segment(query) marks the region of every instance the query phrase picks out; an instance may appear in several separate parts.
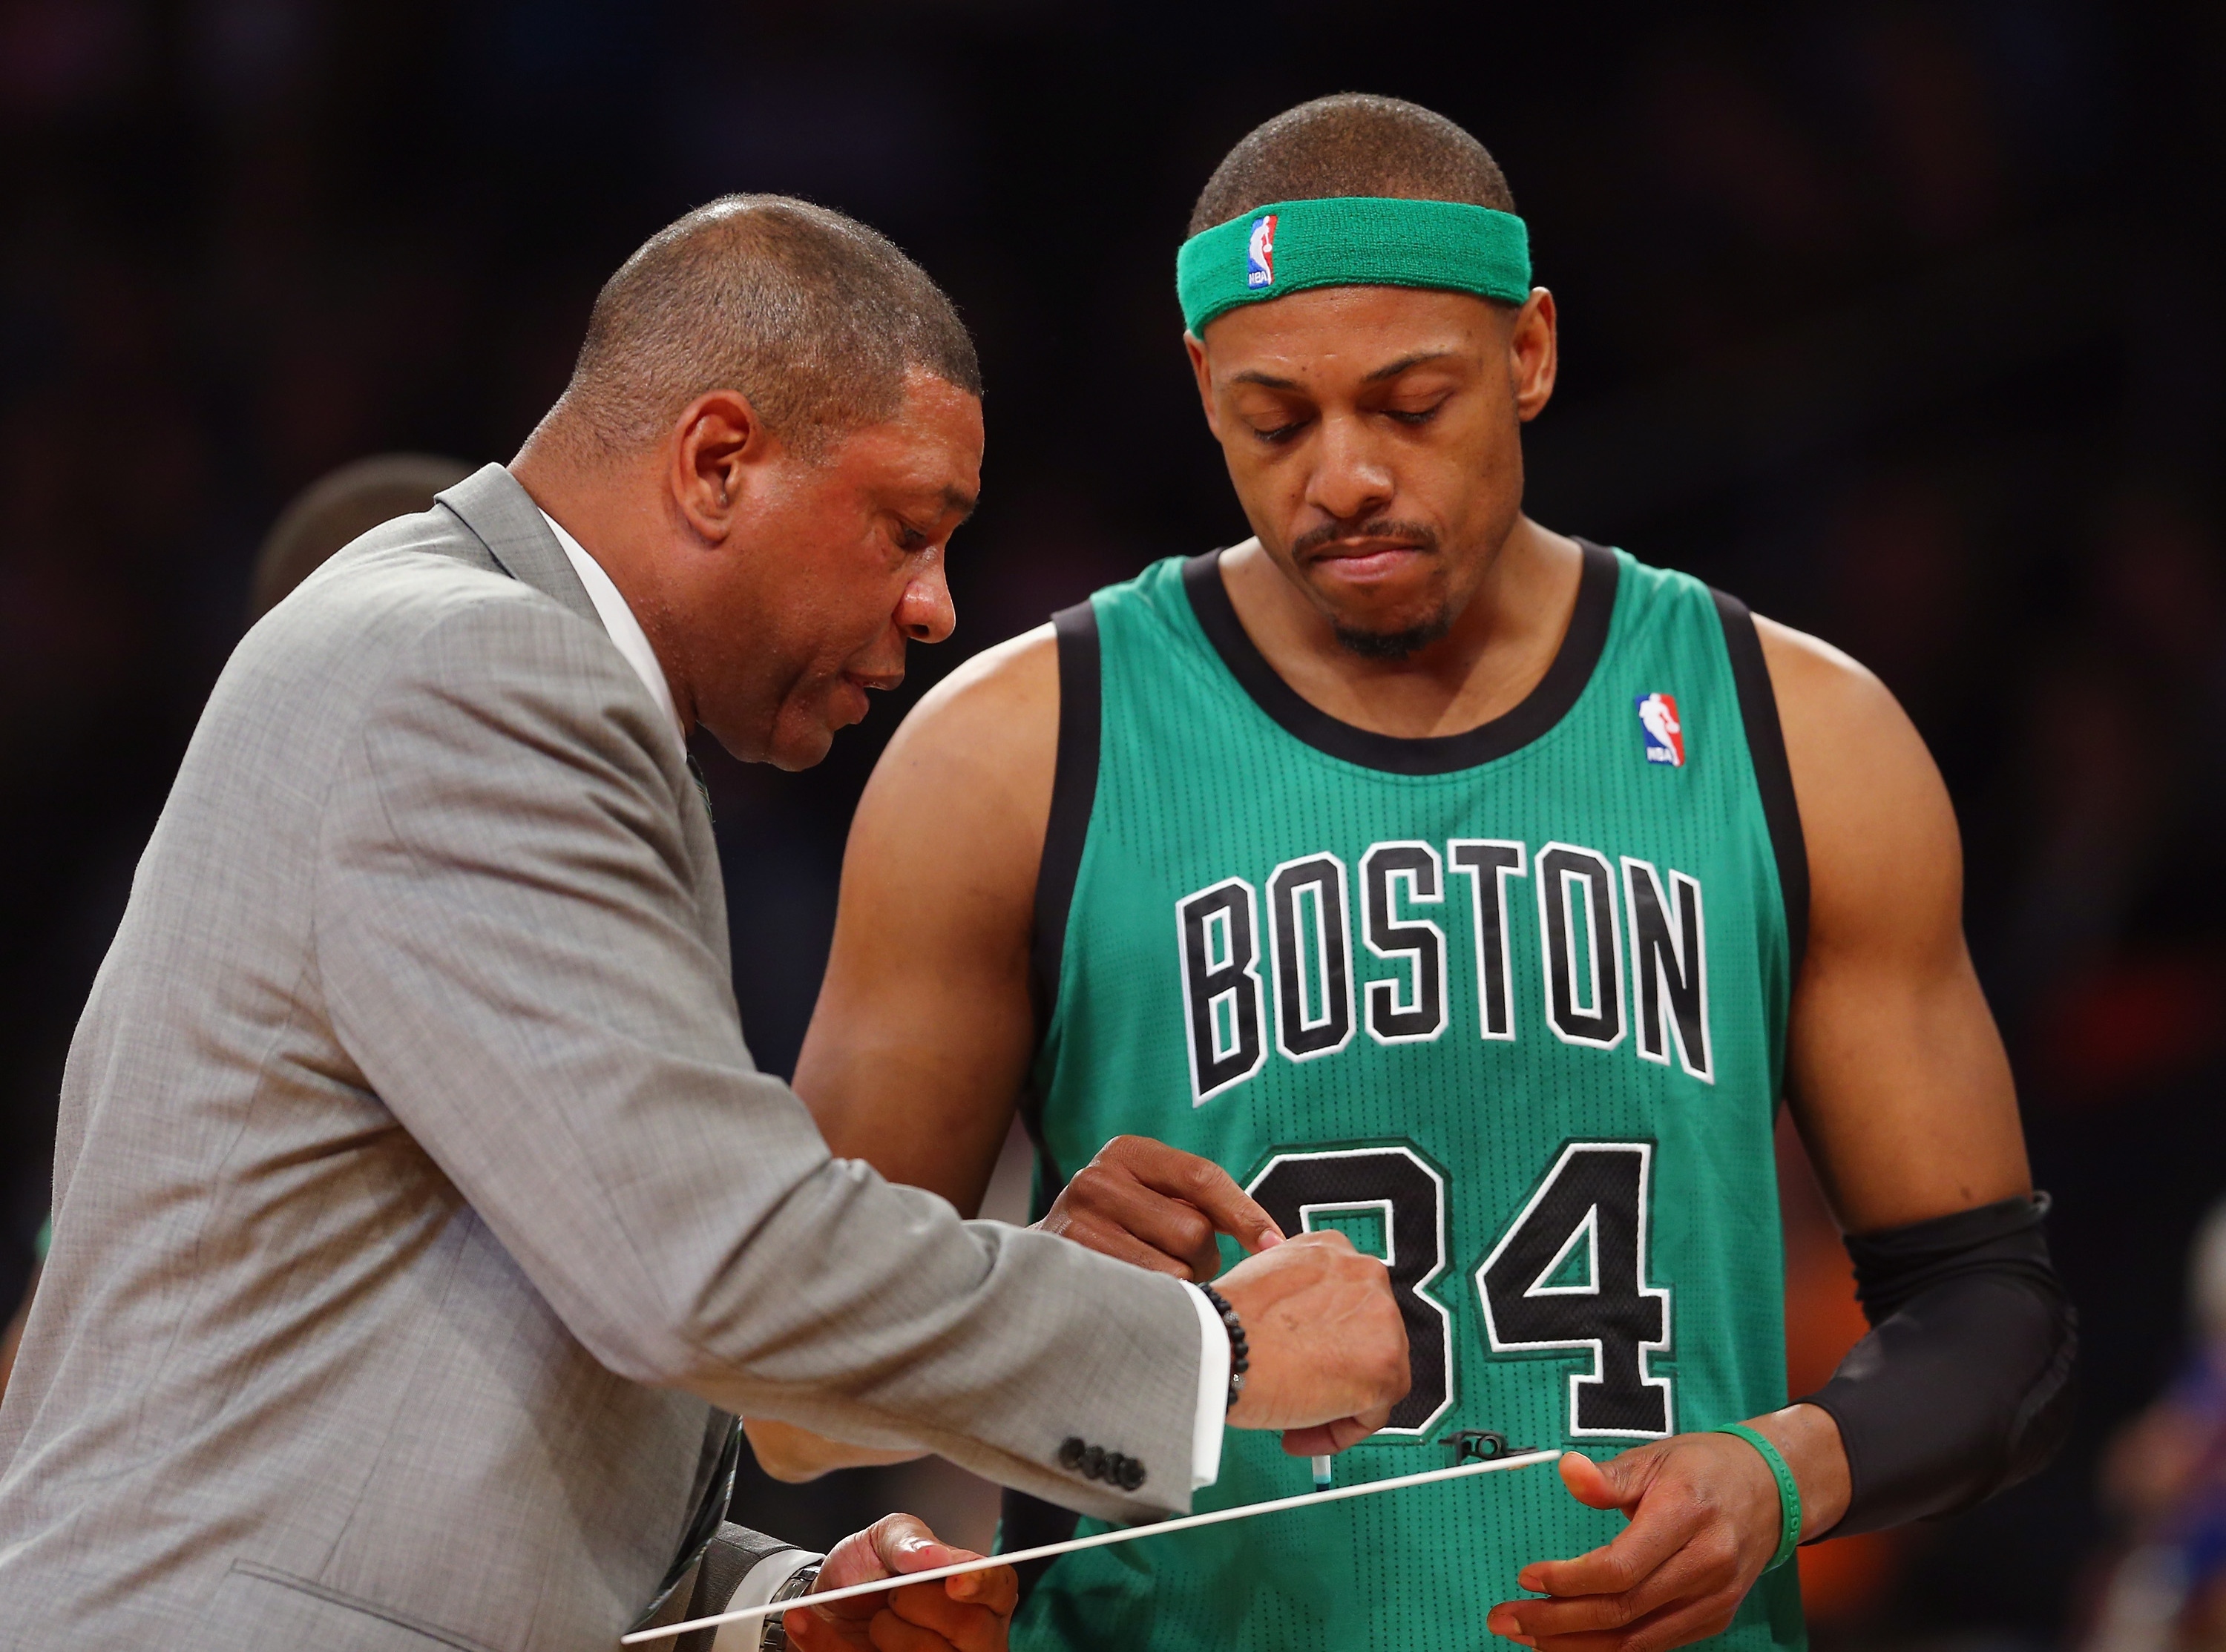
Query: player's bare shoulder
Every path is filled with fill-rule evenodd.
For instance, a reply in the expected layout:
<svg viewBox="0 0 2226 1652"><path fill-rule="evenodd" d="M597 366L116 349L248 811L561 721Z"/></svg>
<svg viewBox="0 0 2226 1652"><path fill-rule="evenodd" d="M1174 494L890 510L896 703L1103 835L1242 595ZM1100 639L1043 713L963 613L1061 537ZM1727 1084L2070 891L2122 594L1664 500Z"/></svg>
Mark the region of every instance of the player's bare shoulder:
<svg viewBox="0 0 2226 1652"><path fill-rule="evenodd" d="M853 829L853 856L862 842L898 836L913 847L900 853L907 863L925 849L949 864L970 867L970 881L1020 873L1031 891L1048 816L1057 753L1059 709L1058 642L1047 624L996 645L968 660L923 696L895 734L866 789Z"/></svg>
<svg viewBox="0 0 2226 1652"><path fill-rule="evenodd" d="M1960 899L1961 846L1951 804L1930 753L1902 706L1874 673L1829 643L1758 615L1755 622L1771 682L1809 858L1816 919L1828 925L1837 905L1884 897L1930 907L1927 893L1952 906Z"/></svg>
<svg viewBox="0 0 2226 1652"><path fill-rule="evenodd" d="M1058 734L1059 700L1058 645L1053 627L1047 624L999 644L968 659L924 696L894 736L875 777L893 767L936 770L944 776L964 773L977 780L991 776L1026 791L1041 784L1046 809Z"/></svg>

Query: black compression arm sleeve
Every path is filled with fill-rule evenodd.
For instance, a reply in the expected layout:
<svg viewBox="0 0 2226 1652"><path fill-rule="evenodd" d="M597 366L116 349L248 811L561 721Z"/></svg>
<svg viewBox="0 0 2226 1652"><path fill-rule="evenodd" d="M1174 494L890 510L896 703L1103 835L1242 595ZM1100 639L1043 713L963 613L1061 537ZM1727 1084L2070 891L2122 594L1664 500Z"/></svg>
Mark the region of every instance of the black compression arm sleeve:
<svg viewBox="0 0 2226 1652"><path fill-rule="evenodd" d="M2077 1318L2053 1269L2041 1228L2045 1194L2006 1201L1846 1241L1855 1264L1858 1297L1873 1329L1851 1350L1825 1388L1805 1398L1835 1418L1851 1474L1851 1500L1845 1517L1827 1535L1848 1535L1961 1510L2038 1471L2052 1457L2067 1432L2073 1404Z"/></svg>

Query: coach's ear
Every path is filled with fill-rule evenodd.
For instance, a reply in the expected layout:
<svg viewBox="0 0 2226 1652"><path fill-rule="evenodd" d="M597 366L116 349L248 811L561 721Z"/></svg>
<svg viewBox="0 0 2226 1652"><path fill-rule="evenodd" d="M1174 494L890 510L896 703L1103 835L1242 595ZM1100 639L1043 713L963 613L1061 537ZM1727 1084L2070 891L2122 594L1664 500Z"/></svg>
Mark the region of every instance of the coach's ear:
<svg viewBox="0 0 2226 1652"><path fill-rule="evenodd" d="M1211 373L1204 345L1197 336L1186 330L1184 335L1184 344L1192 365L1209 429L1218 442L1220 436Z"/></svg>
<svg viewBox="0 0 2226 1652"><path fill-rule="evenodd" d="M699 396L679 416L671 434L668 482L675 507L696 538L708 546L723 543L746 506L745 501L753 485L765 486L761 473L768 464L788 454L786 445L756 413L748 398L735 390L720 389Z"/></svg>

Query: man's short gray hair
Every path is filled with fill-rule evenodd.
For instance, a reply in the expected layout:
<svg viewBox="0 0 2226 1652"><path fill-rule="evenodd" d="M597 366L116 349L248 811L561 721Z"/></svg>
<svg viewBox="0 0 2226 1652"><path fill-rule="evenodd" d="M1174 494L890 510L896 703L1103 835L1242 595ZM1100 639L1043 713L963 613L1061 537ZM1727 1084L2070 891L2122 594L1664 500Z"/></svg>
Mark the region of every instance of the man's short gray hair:
<svg viewBox="0 0 2226 1652"><path fill-rule="evenodd" d="M715 389L741 391L771 429L799 451L815 457L853 430L896 416L903 403L906 374L920 369L973 396L983 393L975 345L946 295L887 238L842 213L789 196L734 194L699 207L649 238L606 283L598 295L570 381L555 413L603 449L634 452L659 442L692 400Z"/></svg>

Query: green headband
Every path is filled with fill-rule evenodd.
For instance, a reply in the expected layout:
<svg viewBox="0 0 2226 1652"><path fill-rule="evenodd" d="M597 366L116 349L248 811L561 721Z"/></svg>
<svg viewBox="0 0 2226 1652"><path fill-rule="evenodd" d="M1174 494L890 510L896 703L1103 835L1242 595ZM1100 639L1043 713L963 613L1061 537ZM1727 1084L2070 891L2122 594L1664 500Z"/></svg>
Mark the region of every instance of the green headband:
<svg viewBox="0 0 2226 1652"><path fill-rule="evenodd" d="M1186 325L1194 336L1228 309L1313 288L1336 285L1382 285L1460 291L1520 305L1531 291L1527 229L1518 216L1471 204L1377 197L1339 197L1268 204L1191 237L1178 251L1177 287Z"/></svg>

